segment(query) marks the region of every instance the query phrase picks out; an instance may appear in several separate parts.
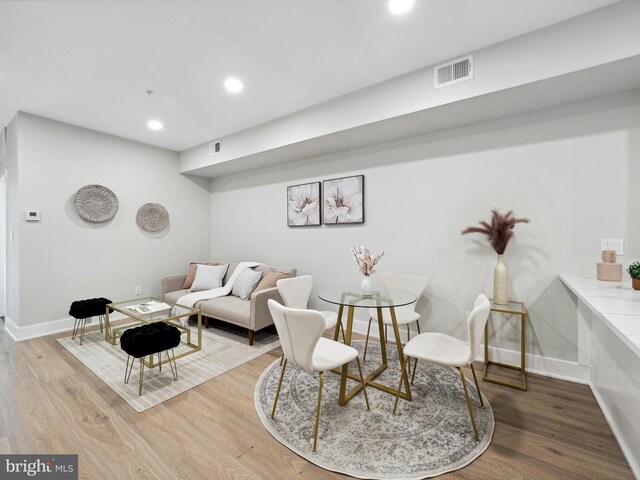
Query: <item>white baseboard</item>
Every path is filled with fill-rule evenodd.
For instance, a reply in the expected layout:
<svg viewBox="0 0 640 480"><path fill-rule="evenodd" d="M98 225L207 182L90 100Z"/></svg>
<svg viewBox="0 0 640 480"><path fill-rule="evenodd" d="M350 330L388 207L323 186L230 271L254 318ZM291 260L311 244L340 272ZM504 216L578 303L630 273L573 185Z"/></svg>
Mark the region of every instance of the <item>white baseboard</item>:
<svg viewBox="0 0 640 480"><path fill-rule="evenodd" d="M64 332L69 332L73 330L75 319L72 317L62 319L23 327L18 326L11 318L5 316L5 329L12 339L18 342L59 333ZM126 317L122 314L109 315L111 320L118 320ZM87 321L87 326L99 323L96 316Z"/></svg>
<svg viewBox="0 0 640 480"><path fill-rule="evenodd" d="M585 384L590 384L590 367L585 365L581 365L575 362L529 354L525 354L526 370L529 373L533 373L578 383ZM490 356L491 360L509 364L520 365L520 353L515 351L490 347ZM365 335L367 334L368 321L356 319L354 319L353 331ZM372 324L370 335L378 339L378 328ZM400 335L403 342L407 341L406 328L400 328ZM484 350L482 347L477 361L484 361ZM412 324L412 338L417 332L415 328Z"/></svg>
<svg viewBox="0 0 640 480"><path fill-rule="evenodd" d="M640 457L637 453L637 445L630 445L625 441L624 436L619 433L617 426L617 424L606 403L602 398L597 388L590 385L593 394L600 408L619 445L635 477L640 479Z"/></svg>

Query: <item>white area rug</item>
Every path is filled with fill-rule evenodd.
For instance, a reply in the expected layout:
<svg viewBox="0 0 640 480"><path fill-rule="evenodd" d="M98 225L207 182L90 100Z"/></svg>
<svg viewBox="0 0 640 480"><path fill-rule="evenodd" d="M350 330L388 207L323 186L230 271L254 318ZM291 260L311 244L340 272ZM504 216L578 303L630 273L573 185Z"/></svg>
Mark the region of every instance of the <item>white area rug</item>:
<svg viewBox="0 0 640 480"><path fill-rule="evenodd" d="M79 360L135 409L139 412L146 410L239 366L281 345L277 336L262 332L256 332L253 346L249 346L246 337L221 330L202 330L202 350L177 360L179 380L174 381L168 364L163 365L162 373L157 367L152 369L145 368L142 396L138 396L139 364L136 360L128 385L123 383L127 356L119 344L113 345L104 340L104 335L98 331L85 334L83 344L79 345L79 339L73 340L69 337L57 339L59 343ZM175 349L176 355L186 348L182 344ZM192 330L192 342L196 341L196 331Z"/></svg>
<svg viewBox="0 0 640 480"><path fill-rule="evenodd" d="M395 480L415 480L431 477L462 468L480 456L490 444L494 428L494 419L491 407L484 396L485 408L481 408L473 381L467 381L480 435L480 442L475 442L462 384L456 370L422 361L418 365L414 385L411 389L413 401L400 400L397 415L391 414L396 397L372 388L367 388L372 411L366 411L363 394L359 394L343 407L338 405L339 376L328 371L325 376L317 453L312 452L314 427L318 387L318 374L312 374L293 365L287 366L275 418L271 420L271 412L281 370L277 359L263 373L257 383L254 396L257 413L265 428L280 442L299 455L322 468L359 478ZM397 386L401 371L394 347L388 349L389 367L378 379L384 384ZM363 368L365 375L377 367L380 357L379 343L372 342ZM352 345L362 353L365 342L355 341ZM354 381L349 381L349 389L356 385Z"/></svg>

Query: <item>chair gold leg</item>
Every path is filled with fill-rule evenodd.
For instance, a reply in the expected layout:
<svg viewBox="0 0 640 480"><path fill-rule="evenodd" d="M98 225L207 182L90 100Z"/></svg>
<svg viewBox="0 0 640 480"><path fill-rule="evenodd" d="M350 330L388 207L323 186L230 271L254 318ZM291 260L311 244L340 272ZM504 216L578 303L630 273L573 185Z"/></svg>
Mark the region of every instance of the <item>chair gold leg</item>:
<svg viewBox="0 0 640 480"><path fill-rule="evenodd" d="M472 407L470 398L468 392L464 374L462 368L456 367L460 374L466 398L468 408L472 425L474 431L475 437L476 442L479 442L479 436Z"/></svg>
<svg viewBox="0 0 640 480"><path fill-rule="evenodd" d="M417 362L418 360L416 357L414 363L412 378L411 379L411 385L415 384L414 383L415 375L417 366Z"/></svg>
<svg viewBox="0 0 640 480"><path fill-rule="evenodd" d="M314 437L313 452L316 452L317 445L318 431L320 414L321 402L322 392L323 386L324 372L320 372L319 390L318 395L317 409L315 426Z"/></svg>
<svg viewBox="0 0 640 480"><path fill-rule="evenodd" d="M370 317L368 325L367 336L366 335L365 347L363 357L363 361L366 361L366 357L368 345L369 337L370 333L370 329L372 321L372 318Z"/></svg>
<svg viewBox="0 0 640 480"><path fill-rule="evenodd" d="M284 359L284 362L282 366L281 375L279 381L275 399L272 411L271 418L274 419L275 412L279 397L280 392L285 371L287 364L287 359Z"/></svg>
<svg viewBox="0 0 640 480"><path fill-rule="evenodd" d="M410 338L410 324L408 324L406 325L407 329L407 343L409 342ZM407 368L407 373L410 374L411 372L411 363L409 360Z"/></svg>
<svg viewBox="0 0 640 480"><path fill-rule="evenodd" d="M386 323L385 326L385 344L388 344L388 329Z"/></svg>
<svg viewBox="0 0 640 480"><path fill-rule="evenodd" d="M280 366L282 367L284 360L284 353L283 353L280 358Z"/></svg>
<svg viewBox="0 0 640 480"><path fill-rule="evenodd" d="M144 367L144 363L143 358L145 357L141 357L140 360L140 366L139 385L139 396L141 396L143 388Z"/></svg>
<svg viewBox="0 0 640 480"><path fill-rule="evenodd" d="M399 385L397 390L396 399L394 404L393 415L396 415L397 407L400 399L400 395L402 384L405 379L406 371L406 364L409 360L409 356L405 356L401 361L401 376ZM407 380L407 386L408 384L408 378Z"/></svg>
<svg viewBox="0 0 640 480"><path fill-rule="evenodd" d="M346 338L345 333L344 326L342 323L340 326L342 334L343 340L344 341L346 342Z"/></svg>
<svg viewBox="0 0 640 480"><path fill-rule="evenodd" d="M472 362L470 365L474 379L476 386L479 399L482 408L484 408L484 405L481 392L473 364Z"/></svg>
<svg viewBox="0 0 640 480"><path fill-rule="evenodd" d="M135 359L131 359L131 355L127 355L127 363L125 369L125 373L124 384L128 384L131 374Z"/></svg>
<svg viewBox="0 0 640 480"><path fill-rule="evenodd" d="M416 323L417 330L418 334L421 334L419 322L419 320L417 320Z"/></svg>
<svg viewBox="0 0 640 480"><path fill-rule="evenodd" d="M357 364L359 371L361 383L363 388L362 389L364 393L367 410L370 411L370 406L366 389L366 385L364 381L363 371L362 370L361 363L358 357L356 357Z"/></svg>

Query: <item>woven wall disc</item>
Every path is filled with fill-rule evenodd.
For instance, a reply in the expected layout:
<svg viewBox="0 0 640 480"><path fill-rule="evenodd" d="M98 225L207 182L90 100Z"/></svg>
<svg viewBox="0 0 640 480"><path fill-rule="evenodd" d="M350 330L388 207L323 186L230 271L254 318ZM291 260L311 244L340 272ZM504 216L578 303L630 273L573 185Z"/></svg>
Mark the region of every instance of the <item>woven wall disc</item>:
<svg viewBox="0 0 640 480"><path fill-rule="evenodd" d="M106 187L99 185L87 185L78 190L74 199L74 203L77 214L84 220L96 223L102 223L114 217L118 209L119 204L116 196L113 191Z"/></svg>
<svg viewBox="0 0 640 480"><path fill-rule="evenodd" d="M168 227L169 223L169 215L166 209L162 205L155 203L146 203L138 211L136 217L136 222L139 228L147 232L156 233L161 231Z"/></svg>

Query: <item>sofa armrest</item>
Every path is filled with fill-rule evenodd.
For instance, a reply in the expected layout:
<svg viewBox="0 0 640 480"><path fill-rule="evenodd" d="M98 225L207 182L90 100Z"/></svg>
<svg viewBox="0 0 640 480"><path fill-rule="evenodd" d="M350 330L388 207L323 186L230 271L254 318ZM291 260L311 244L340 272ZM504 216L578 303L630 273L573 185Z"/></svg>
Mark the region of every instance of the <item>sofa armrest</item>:
<svg viewBox="0 0 640 480"><path fill-rule="evenodd" d="M250 299L250 329L257 331L274 323L267 303L269 299L273 299L282 304L284 303L278 291L277 287L256 291L252 293Z"/></svg>
<svg viewBox="0 0 640 480"><path fill-rule="evenodd" d="M162 280L162 297L164 298L165 293L181 290L187 275L183 274L184 275L177 275L165 277Z"/></svg>

